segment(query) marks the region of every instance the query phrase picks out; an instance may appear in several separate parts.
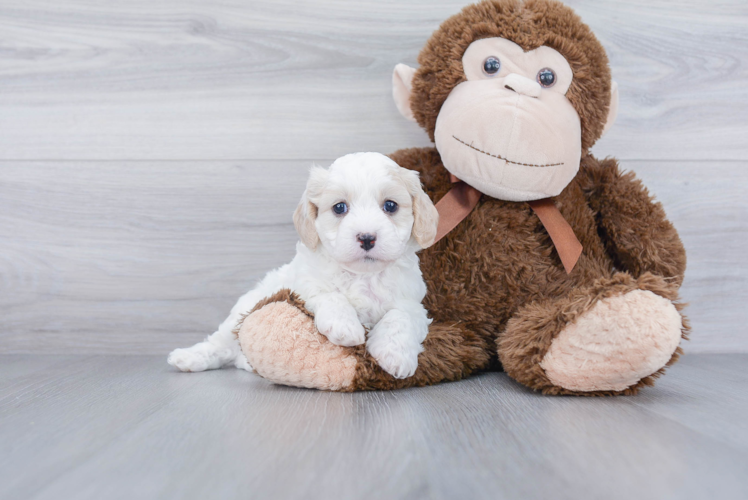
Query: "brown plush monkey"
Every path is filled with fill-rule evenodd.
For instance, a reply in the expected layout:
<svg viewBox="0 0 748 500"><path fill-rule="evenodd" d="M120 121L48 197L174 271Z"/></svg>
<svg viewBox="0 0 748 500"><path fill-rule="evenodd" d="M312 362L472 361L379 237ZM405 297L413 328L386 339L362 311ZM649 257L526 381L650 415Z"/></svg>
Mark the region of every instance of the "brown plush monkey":
<svg viewBox="0 0 748 500"><path fill-rule="evenodd" d="M417 170L432 201L456 199L458 209L442 215L454 228L421 255L421 267L428 286L425 304L433 320L415 376L398 381L381 370L363 348L336 347L315 331L311 317L293 293L285 291L262 302L244 322L238 334L245 355L259 374L278 383L344 391L403 388L456 380L500 364L514 380L545 393L591 395L632 394L658 377L680 355L679 341L689 330L676 299L685 272L686 254L677 233L663 211L633 174L621 172L614 159L597 160L587 151L613 122L617 108L617 95L603 47L572 10L555 0L489 0L470 6L441 25L422 50L417 71L399 64L393 77L395 101L403 115L417 121L435 142L436 148L408 149L391 154L398 165ZM289 342L288 328L297 333Z"/></svg>

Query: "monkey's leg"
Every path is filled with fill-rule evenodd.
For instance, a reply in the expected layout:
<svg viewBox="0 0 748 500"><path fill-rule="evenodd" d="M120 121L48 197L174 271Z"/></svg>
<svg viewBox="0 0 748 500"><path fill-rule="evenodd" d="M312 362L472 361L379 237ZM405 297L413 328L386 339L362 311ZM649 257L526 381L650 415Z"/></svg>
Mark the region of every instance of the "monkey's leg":
<svg viewBox="0 0 748 500"><path fill-rule="evenodd" d="M334 345L315 329L313 317L296 296L286 289L263 301L245 319L237 332L243 352L257 373L263 377L278 384L337 391L386 390L435 384L441 382L458 380L488 366L491 348L490 341L471 332L461 325L432 324L424 344L424 352L419 355L417 373L406 379L396 379L383 371L365 350L365 346L345 347Z"/></svg>
<svg viewBox="0 0 748 500"><path fill-rule="evenodd" d="M677 304L677 287L660 277L647 273L636 279L625 273L619 273L611 278L599 280L592 285L578 289L564 297L534 302L522 308L509 322L497 341L499 358L505 371L518 382L548 394L601 395L634 394L644 385L653 385L654 379L664 372L665 367L675 362L682 351L679 345L681 338L686 338L688 323L680 313L681 305Z"/></svg>

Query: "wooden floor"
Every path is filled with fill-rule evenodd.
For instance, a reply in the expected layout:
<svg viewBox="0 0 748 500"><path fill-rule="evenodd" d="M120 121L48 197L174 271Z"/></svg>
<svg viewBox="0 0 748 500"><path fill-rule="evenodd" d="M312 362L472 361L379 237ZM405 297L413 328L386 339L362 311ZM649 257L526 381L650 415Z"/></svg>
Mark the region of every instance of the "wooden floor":
<svg viewBox="0 0 748 500"><path fill-rule="evenodd" d="M159 356L0 356L0 499L325 498L596 499L748 499L748 378L746 354L688 355L656 386L635 397L601 398L546 397L529 392L502 373L488 373L460 382L413 390L349 394L327 393L272 385L252 374L233 369L196 374L176 373Z"/></svg>

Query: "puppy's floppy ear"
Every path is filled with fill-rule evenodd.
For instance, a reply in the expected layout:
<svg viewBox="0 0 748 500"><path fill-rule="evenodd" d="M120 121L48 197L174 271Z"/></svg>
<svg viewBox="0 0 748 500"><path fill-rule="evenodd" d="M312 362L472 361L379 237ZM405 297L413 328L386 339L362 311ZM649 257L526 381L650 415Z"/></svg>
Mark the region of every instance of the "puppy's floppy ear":
<svg viewBox="0 0 748 500"><path fill-rule="evenodd" d="M318 210L314 204L308 201L307 197L304 194L296 209L293 216L294 225L303 244L312 250L316 249L319 242L319 237L316 231L315 222Z"/></svg>
<svg viewBox="0 0 748 500"><path fill-rule="evenodd" d="M315 203L324 188L325 183L327 179L327 170L317 166L312 167L306 188L298 205L294 213L293 218L294 225L301 240L304 245L313 250L316 248L320 241L315 225L318 214L318 207Z"/></svg>
<svg viewBox="0 0 748 500"><path fill-rule="evenodd" d="M436 237L439 215L434 205L422 188L418 172L401 168L398 168L398 175L404 183L413 201L413 206L414 222L412 230L412 235L421 248L427 248L433 244Z"/></svg>

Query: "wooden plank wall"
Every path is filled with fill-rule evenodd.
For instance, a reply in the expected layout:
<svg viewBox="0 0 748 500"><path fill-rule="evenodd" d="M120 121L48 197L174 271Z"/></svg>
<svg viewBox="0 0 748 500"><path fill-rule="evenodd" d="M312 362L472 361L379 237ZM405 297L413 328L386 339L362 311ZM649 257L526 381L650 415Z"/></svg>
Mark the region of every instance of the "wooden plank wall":
<svg viewBox="0 0 748 500"><path fill-rule="evenodd" d="M296 237L289 217L304 185L307 168L315 161L324 164L349 151L370 150L387 153L402 147L429 145L425 133L399 116L390 98L390 73L398 61L414 65L419 49L438 24L466 3L461 1L225 0L153 1L74 0L4 0L0 6L0 352L161 353L199 340L221 321L236 298L267 270L291 258ZM613 74L620 86L621 104L617 125L593 149L598 156L615 156L644 179L679 229L689 253L689 268L683 292L694 328L688 352L748 351L748 268L742 255L748 244L748 6L744 0L654 1L577 0L568 2L595 31L609 53Z"/></svg>

